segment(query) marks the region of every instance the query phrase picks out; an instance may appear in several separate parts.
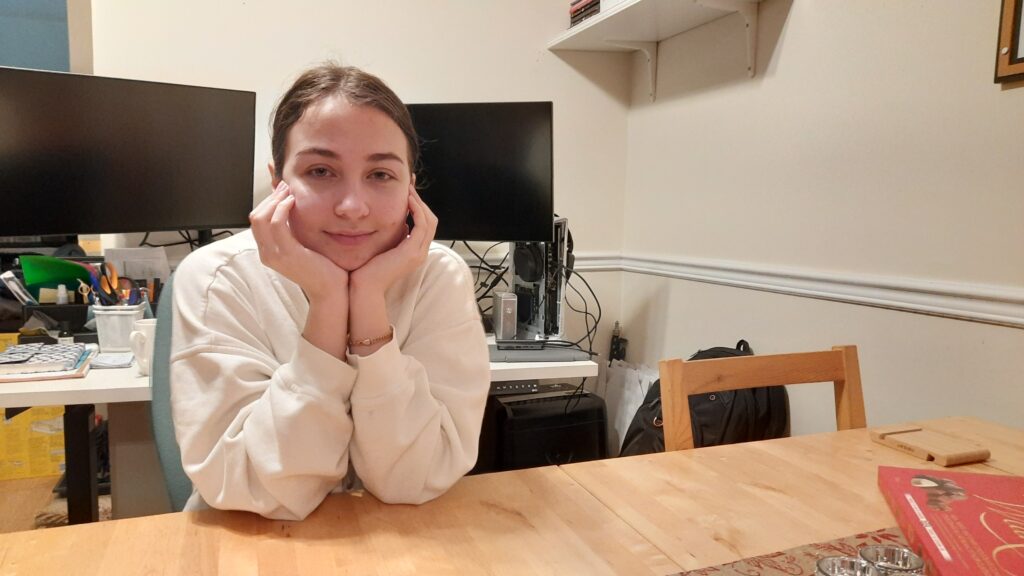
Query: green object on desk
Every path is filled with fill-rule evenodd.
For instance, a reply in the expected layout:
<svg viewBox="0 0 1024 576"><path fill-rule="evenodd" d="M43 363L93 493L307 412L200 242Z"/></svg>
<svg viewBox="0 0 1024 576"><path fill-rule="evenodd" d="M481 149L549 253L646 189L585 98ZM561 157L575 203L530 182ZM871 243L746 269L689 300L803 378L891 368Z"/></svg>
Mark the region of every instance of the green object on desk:
<svg viewBox="0 0 1024 576"><path fill-rule="evenodd" d="M87 269L79 263L50 256L30 255L24 255L19 258L26 286L37 296L40 287L55 287L60 284L65 284L70 292L76 290L79 284L76 280L80 279L86 283L90 284L90 275Z"/></svg>

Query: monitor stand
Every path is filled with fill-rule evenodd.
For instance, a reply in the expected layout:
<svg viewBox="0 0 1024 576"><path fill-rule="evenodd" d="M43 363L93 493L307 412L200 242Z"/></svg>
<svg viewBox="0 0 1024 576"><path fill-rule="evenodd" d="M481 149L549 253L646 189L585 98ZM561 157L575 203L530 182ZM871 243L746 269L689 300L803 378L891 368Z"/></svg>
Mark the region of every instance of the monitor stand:
<svg viewBox="0 0 1024 576"><path fill-rule="evenodd" d="M203 246L212 243L214 240L213 233L213 229L197 229L197 241L199 246Z"/></svg>

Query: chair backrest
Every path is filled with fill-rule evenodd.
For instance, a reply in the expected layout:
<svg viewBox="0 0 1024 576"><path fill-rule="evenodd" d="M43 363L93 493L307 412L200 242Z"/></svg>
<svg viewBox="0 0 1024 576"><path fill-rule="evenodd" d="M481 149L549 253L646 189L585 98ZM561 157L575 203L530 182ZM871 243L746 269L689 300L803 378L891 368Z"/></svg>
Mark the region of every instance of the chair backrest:
<svg viewBox="0 0 1024 576"><path fill-rule="evenodd" d="M174 511L181 511L192 492L192 484L182 468L180 450L176 440L171 413L170 388L170 355L172 334L173 308L173 277L168 279L161 292L157 313L157 322L152 363L150 373L150 382L152 390L151 417L154 437L171 505Z"/></svg>
<svg viewBox="0 0 1024 576"><path fill-rule="evenodd" d="M686 361L679 359L664 360L659 363L666 451L694 448L688 397L697 394L769 386L823 382L834 382L836 422L839 430L867 427L856 346L836 346L827 351Z"/></svg>

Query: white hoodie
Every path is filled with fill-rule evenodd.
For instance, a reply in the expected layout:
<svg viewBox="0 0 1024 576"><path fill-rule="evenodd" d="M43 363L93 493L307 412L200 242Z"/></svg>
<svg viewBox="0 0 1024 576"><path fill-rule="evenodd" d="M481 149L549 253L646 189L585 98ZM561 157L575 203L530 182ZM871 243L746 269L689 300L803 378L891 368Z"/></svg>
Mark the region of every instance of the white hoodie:
<svg viewBox="0 0 1024 576"><path fill-rule="evenodd" d="M273 519L304 519L330 492L362 485L382 501L392 503L421 503L441 495L474 465L489 382L488 352L469 269L457 254L442 245L432 244L425 263L386 291L387 312L394 328L394 339L369 356L349 355L347 364L312 345L301 336L309 305L299 286L262 264L251 232L247 231L192 252L176 269L174 281L174 320L170 370L173 417L184 468L196 488L187 508L202 506L252 511Z"/></svg>

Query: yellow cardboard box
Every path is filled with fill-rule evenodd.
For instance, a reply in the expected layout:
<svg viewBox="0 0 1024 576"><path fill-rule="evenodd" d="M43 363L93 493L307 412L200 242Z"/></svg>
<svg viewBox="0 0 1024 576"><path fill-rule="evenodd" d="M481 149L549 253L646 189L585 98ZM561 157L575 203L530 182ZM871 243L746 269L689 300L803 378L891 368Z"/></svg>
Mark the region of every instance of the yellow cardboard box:
<svg viewBox="0 0 1024 576"><path fill-rule="evenodd" d="M19 333L0 333L0 353L4 350L9 346L17 345Z"/></svg>
<svg viewBox="0 0 1024 576"><path fill-rule="evenodd" d="M63 473L65 465L63 423L63 405L52 407L35 407L0 423L0 480L49 476L54 476Z"/></svg>

